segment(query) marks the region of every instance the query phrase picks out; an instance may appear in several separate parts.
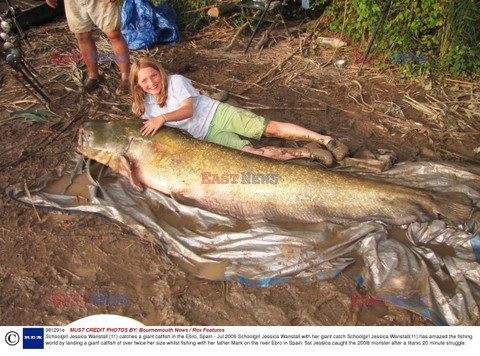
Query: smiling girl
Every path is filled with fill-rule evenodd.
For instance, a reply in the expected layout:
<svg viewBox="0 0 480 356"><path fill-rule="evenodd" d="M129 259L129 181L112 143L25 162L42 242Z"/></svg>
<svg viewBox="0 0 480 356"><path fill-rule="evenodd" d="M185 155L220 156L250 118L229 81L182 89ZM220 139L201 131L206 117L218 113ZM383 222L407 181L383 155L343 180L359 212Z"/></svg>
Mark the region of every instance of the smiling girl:
<svg viewBox="0 0 480 356"><path fill-rule="evenodd" d="M207 141L250 153L281 160L287 160L297 158L312 158L320 161L327 166L331 166L333 162L332 153L336 160L342 160L348 152L348 147L342 143L328 136L324 136L297 125L275 121L257 115L252 112L223 103L200 94L192 85L189 79L180 75L167 75L160 63L152 58L144 57L139 59L131 66L130 81L131 92L133 96L132 112L145 120L141 133L144 136L153 135L164 125L184 130L197 139ZM315 142L326 146L329 151L316 147L290 148L271 146L256 148L252 147L250 142L238 135L259 140L262 136L271 137L277 137L285 139Z"/></svg>

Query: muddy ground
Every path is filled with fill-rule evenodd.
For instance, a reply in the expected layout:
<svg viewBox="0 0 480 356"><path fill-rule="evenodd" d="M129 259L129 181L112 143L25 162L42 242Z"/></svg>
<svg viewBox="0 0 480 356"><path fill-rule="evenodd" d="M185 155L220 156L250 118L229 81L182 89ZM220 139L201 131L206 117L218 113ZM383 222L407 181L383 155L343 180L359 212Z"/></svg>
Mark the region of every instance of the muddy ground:
<svg viewBox="0 0 480 356"><path fill-rule="evenodd" d="M118 99L112 94L119 79L116 67L105 64L100 67L107 81L94 95L82 95L80 85L85 68L78 64L51 64L51 51L77 53L78 48L63 19L42 27L30 29L29 34L33 47L25 49L28 61L42 74L45 90L52 99L51 108L56 115L44 122L33 122L19 118L6 121L11 111L42 107L12 76L10 69L2 62L0 69L0 134L2 145L0 153L0 240L0 324L5 325L63 325L89 315L107 313L128 316L148 325L431 325L430 321L410 312L391 306L351 306L351 293L358 292L357 284L343 274L332 280L307 283L299 280L264 288L254 288L234 282L223 283L197 279L169 263L161 251L148 242L127 233L119 227L94 216L56 214L30 208L13 201L5 195L5 188L15 184L29 184L48 172L62 168L73 155L78 127L84 120L134 118L130 112L130 97ZM433 89L426 92L431 83L419 81L400 82L397 67L383 72L368 66L363 77L355 76L357 66L352 64L343 69L323 65L332 55L335 60L344 56L326 48L313 57L302 57L299 50L298 34L291 38L279 36L260 52L253 47L247 56L243 54L246 38L239 38L230 51L224 50L235 33L230 29L211 27L176 44L161 46L147 52L161 60L169 71L180 73L194 80L197 87L213 95L222 90L229 92L229 102L249 108L260 114L283 121L290 121L341 139L354 152L361 148L375 149L382 148L395 151L400 161L423 159L440 159L476 163L475 149L479 141L478 125L466 116L465 120L473 129L464 126L451 128L439 118L433 119L404 101L405 95L426 104L426 94L435 96L435 90L457 97L455 93L476 92L477 87L461 82L433 83ZM113 306L52 306L51 293L128 295L128 304ZM99 50L109 52L108 42L100 33L96 33ZM134 58L147 51L131 52Z"/></svg>

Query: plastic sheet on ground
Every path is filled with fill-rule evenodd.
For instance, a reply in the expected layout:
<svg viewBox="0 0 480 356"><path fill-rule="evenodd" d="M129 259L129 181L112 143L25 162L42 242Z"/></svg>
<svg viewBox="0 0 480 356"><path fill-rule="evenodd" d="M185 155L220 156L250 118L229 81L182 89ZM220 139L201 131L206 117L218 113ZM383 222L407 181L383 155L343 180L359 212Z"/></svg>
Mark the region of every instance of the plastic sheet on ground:
<svg viewBox="0 0 480 356"><path fill-rule="evenodd" d="M26 204L72 213L90 213L97 214L121 225L137 235L155 242L174 264L196 276L212 280L233 280L253 286L265 286L294 278L319 279L333 278L343 272L354 278L373 296L385 302L403 307L423 315L439 325L474 325L480 323L480 260L479 211L462 226L449 226L439 220L428 223L413 223L408 226L390 226L378 221L346 223L342 225L333 223L276 225L265 221L242 221L193 207L180 204L171 198L151 189L139 192L132 188L128 180L93 161L84 162L80 159L74 168L74 162L63 172L48 175L29 187L30 196L20 187L11 187L8 192L11 197ZM480 168L473 166L463 166L446 163L419 162L398 164L382 174L364 173L348 173L410 186L443 191L462 192L471 197L478 209L480 200Z"/></svg>
<svg viewBox="0 0 480 356"><path fill-rule="evenodd" d="M145 0L125 0L123 4L121 16L122 20L122 26L121 31L127 43L129 49L134 50L150 48L159 42L165 44L178 42L180 38L176 14L174 10L168 3L164 2L156 6Z"/></svg>

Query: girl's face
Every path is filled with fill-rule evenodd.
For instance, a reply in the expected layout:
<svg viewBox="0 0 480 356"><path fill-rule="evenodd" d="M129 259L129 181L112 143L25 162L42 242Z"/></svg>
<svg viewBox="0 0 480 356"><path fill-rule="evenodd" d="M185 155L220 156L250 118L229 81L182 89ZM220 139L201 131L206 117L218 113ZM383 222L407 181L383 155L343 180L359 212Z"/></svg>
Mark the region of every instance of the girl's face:
<svg viewBox="0 0 480 356"><path fill-rule="evenodd" d="M152 95L159 94L162 88L162 83L163 81L160 73L155 69L150 67L146 67L139 70L138 75L138 84L144 92Z"/></svg>

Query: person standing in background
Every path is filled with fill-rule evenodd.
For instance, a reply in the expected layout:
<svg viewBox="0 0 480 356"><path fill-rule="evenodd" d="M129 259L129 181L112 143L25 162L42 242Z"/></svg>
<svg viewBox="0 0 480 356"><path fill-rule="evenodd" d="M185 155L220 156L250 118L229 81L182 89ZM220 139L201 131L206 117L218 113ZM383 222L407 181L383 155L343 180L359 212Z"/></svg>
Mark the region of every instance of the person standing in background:
<svg viewBox="0 0 480 356"><path fill-rule="evenodd" d="M120 7L115 0L64 0L66 16L69 28L74 33L78 43L80 51L87 68L88 78L84 86L84 92L90 93L99 86L101 78L99 74L97 62L98 54L96 46L91 32L95 25L104 32L111 42L115 60L121 72L121 80L116 90L116 96L128 94L129 88L129 74L130 70L128 50L127 44L120 30L121 26L121 11ZM45 0L49 7L56 8L58 0Z"/></svg>

